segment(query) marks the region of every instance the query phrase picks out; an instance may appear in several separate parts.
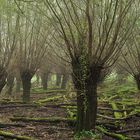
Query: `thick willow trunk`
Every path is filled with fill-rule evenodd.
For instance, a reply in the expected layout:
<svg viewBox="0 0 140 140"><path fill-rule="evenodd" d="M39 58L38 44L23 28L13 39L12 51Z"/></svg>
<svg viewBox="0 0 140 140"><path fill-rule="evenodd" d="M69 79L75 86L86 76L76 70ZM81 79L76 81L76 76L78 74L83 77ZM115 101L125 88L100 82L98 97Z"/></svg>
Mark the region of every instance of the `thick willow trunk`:
<svg viewBox="0 0 140 140"><path fill-rule="evenodd" d="M43 89L46 90L48 89L48 83L49 73L42 73L41 77Z"/></svg>
<svg viewBox="0 0 140 140"><path fill-rule="evenodd" d="M125 84L127 81L127 77L130 75L128 73L124 71L121 67L118 67L118 69L116 69L117 76L117 80L116 78L118 84L120 85L121 84Z"/></svg>
<svg viewBox="0 0 140 140"><path fill-rule="evenodd" d="M39 86L40 82L40 76L37 72L36 74L36 78L37 86Z"/></svg>
<svg viewBox="0 0 140 140"><path fill-rule="evenodd" d="M84 128L84 124L85 114L84 109L85 111L84 100L84 95L82 91L83 91L81 83L79 82L75 76L73 76L73 80L75 88L77 91L77 119L76 130L78 131L82 131Z"/></svg>
<svg viewBox="0 0 140 140"><path fill-rule="evenodd" d="M140 75L136 75L134 76L137 86L138 90L140 90Z"/></svg>
<svg viewBox="0 0 140 140"><path fill-rule="evenodd" d="M97 112L97 86L101 73L101 68L97 66L96 67L94 66L87 67L88 69L87 76L85 77L87 78L83 77L83 75L80 69L81 67L81 66L77 64L73 64L73 80L75 88L77 91L77 131L87 130L87 131L96 129L95 128ZM85 81L86 82L80 82L84 79L85 78Z"/></svg>
<svg viewBox="0 0 140 140"><path fill-rule="evenodd" d="M6 84L7 73L5 69L0 67L0 94L2 90Z"/></svg>
<svg viewBox="0 0 140 140"><path fill-rule="evenodd" d="M86 80L86 87L85 85L86 93L86 108L85 123L85 130L95 130L96 121L97 113L97 105L98 107L97 102L97 86L100 76L101 72L101 68L92 67L90 70L89 75Z"/></svg>
<svg viewBox="0 0 140 140"><path fill-rule="evenodd" d="M63 74L62 82L61 87L62 89L66 89L67 84L69 77L69 75L67 74Z"/></svg>
<svg viewBox="0 0 140 140"><path fill-rule="evenodd" d="M21 73L21 77L23 88L23 102L27 103L30 102L30 96L31 82L32 76L33 76L31 72L27 70L28 71L24 71Z"/></svg>
<svg viewBox="0 0 140 140"><path fill-rule="evenodd" d="M73 74L72 77L74 85L74 86L77 91L76 94L77 92L77 120L76 127L76 131L79 132L83 130L84 130L84 126L85 114L85 104L84 106L85 97L83 91L84 91L83 87L84 87L82 83L81 82L80 80L79 82L79 78L81 78L80 65L73 62L72 66L73 70Z"/></svg>
<svg viewBox="0 0 140 140"><path fill-rule="evenodd" d="M100 74L100 77L98 79L98 84L102 84L106 78L107 76L108 74L109 76L110 70L106 69L104 70L102 70Z"/></svg>
<svg viewBox="0 0 140 140"><path fill-rule="evenodd" d="M21 86L21 80L17 79L16 80L16 92L20 92Z"/></svg>
<svg viewBox="0 0 140 140"><path fill-rule="evenodd" d="M61 84L61 76L62 78L61 74L57 73L56 76L56 86L60 86Z"/></svg>
<svg viewBox="0 0 140 140"><path fill-rule="evenodd" d="M12 95L12 91L14 86L14 75L13 74L9 74L7 78L7 93L8 95Z"/></svg>

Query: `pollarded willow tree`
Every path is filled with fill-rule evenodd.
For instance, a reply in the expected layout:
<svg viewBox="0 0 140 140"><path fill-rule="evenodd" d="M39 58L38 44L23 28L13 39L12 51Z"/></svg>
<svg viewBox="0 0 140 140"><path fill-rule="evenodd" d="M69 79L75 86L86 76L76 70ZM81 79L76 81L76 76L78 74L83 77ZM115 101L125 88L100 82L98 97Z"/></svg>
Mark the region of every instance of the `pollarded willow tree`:
<svg viewBox="0 0 140 140"><path fill-rule="evenodd" d="M123 61L121 56L120 58L117 62L116 66L115 67L115 71L117 75L116 79L117 83L117 84L121 85L119 84L125 84L127 81L127 79L129 75L129 74L123 67L125 66L122 67L121 65ZM125 64L124 62L123 64Z"/></svg>
<svg viewBox="0 0 140 140"><path fill-rule="evenodd" d="M10 61L13 55L13 53L15 50L18 36L18 32L17 31L19 27L19 15L16 11L16 9L14 3L10 1L6 0L7 1L1 0L0 9L0 92L1 92L6 83L7 74Z"/></svg>
<svg viewBox="0 0 140 140"><path fill-rule="evenodd" d="M52 26L53 25L56 32L54 39L54 41L61 42L65 42L65 49L69 55L71 59L71 64L73 71L73 80L75 87L77 90L77 131L86 130L94 130L96 121L97 111L97 84L101 75L101 71L105 68L113 65L117 59L120 52L131 32L135 23L135 16L134 0L72 0L57 0L53 1L47 0L42 0L44 4L49 10L49 16L51 15ZM131 23L130 21L131 16Z"/></svg>
<svg viewBox="0 0 140 140"><path fill-rule="evenodd" d="M52 70L51 70L55 75L56 73L56 86L61 87L61 89L66 89L67 85L68 82L71 74L71 68L69 64L71 64L68 61L68 59L64 52L60 49L59 51L58 49L58 44L56 49L56 47L55 44L54 46L51 46L53 51L52 53L51 51L51 58L50 56L51 60L50 61L52 66Z"/></svg>
<svg viewBox="0 0 140 140"><path fill-rule="evenodd" d="M50 48L48 50L47 54L46 54L39 70L39 73L41 77L43 88L44 89L46 90L48 87L48 83L50 79L49 77L53 74L56 74L56 86L61 87L63 89L65 89L68 81L69 77L71 71L69 66L67 62L61 59L63 55L63 59L65 58L63 53L62 50L58 50L54 44L54 46L50 45ZM51 44L53 44L52 42ZM59 51L59 55L58 53Z"/></svg>
<svg viewBox="0 0 140 140"><path fill-rule="evenodd" d="M67 84L70 78L71 73L71 69L69 60L69 56L67 55L65 51L66 51L64 47L65 46L63 42L54 42L54 40L51 40L51 43L49 45L49 49L48 54L44 62L46 62L46 64L43 63L43 66L46 70L46 72L48 68L49 72L49 73L54 74L56 74L56 85L57 87L61 87L61 89L65 89L67 86Z"/></svg>
<svg viewBox="0 0 140 140"><path fill-rule="evenodd" d="M43 62L42 60L41 66L39 70L39 73L41 78L41 82L44 90L47 90L48 88L49 77L52 69L52 64L50 62L50 58L52 54L51 54L48 52L47 52L44 57Z"/></svg>
<svg viewBox="0 0 140 140"><path fill-rule="evenodd" d="M28 3L20 3L20 2L16 4L19 8L20 12L22 12L22 16L20 18L20 27L18 31L19 32L19 36L17 54L17 64L19 69L23 87L23 101L25 102L29 102L30 100L30 99L31 79L39 68L46 52L47 50L47 42L51 35L50 32L48 35L48 29L51 29L49 28L45 28L43 19L40 15L36 13L35 9L33 9L31 10L30 4L29 6Z"/></svg>
<svg viewBox="0 0 140 140"><path fill-rule="evenodd" d="M121 57L119 62L118 62L120 69L120 70L122 73L124 69L125 71L125 75L128 74L130 74L134 79L137 85L138 90L140 90L140 40L139 42L140 38L140 33L139 35L140 27L140 5L139 7L140 1L136 1L135 8L136 8L137 20L135 25L134 30L129 39L126 41L125 46L122 51L121 54L122 57Z"/></svg>
<svg viewBox="0 0 140 140"><path fill-rule="evenodd" d="M13 91L14 86L15 74L16 76L15 72L16 74L16 65L14 64L16 64L14 60L14 58L11 59L13 60L11 60L7 70L7 78L6 82L7 80L6 85L6 94L11 96Z"/></svg>
<svg viewBox="0 0 140 140"><path fill-rule="evenodd" d="M119 63L121 67L125 70L130 74L131 74L135 81L137 85L138 90L140 90L140 36L139 31L140 29L138 25L135 30L134 34L132 34L130 39L127 41L126 48L123 50L122 55L123 59L121 60L124 60Z"/></svg>

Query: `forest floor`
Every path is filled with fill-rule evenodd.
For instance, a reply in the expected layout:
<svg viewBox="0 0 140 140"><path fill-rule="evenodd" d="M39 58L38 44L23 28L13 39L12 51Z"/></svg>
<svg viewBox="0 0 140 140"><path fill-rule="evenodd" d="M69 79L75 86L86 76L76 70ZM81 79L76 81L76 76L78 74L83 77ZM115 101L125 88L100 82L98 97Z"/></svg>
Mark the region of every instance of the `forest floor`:
<svg viewBox="0 0 140 140"><path fill-rule="evenodd" d="M75 104L76 104L75 98L75 93L68 94L66 91L60 90L54 90L47 92L36 89L33 89L31 96L31 104L23 104L20 100L21 93L13 100L15 101L4 98L1 98L0 104L0 131L12 132L16 136L20 135L21 136L26 136L30 137L34 140L74 140L74 129L75 121L73 124L72 122L75 117L76 108ZM97 121L99 126L103 127L109 134L104 134L97 129L97 133L100 135L95 139L104 140L111 140L120 139L110 135L111 134L121 134L121 136L126 136L134 140L140 140L140 97L133 89L129 88L130 89L121 89L116 95L114 89L104 90L99 89L100 93L99 94L100 96L98 104L99 104L98 111L98 117ZM0 137L0 140L11 140L15 138L10 138ZM83 138L83 140L90 140L87 138ZM106 94L102 93L106 92Z"/></svg>

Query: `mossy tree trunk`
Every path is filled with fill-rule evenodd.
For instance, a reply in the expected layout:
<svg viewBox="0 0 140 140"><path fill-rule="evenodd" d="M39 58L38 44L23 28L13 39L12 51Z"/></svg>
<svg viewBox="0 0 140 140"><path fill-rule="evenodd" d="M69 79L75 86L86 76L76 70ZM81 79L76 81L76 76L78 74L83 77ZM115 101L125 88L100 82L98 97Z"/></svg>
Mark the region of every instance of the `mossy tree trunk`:
<svg viewBox="0 0 140 140"><path fill-rule="evenodd" d="M126 73L122 67L118 67L116 70L117 75L117 79L116 79L118 84L121 85L119 84L123 84L127 82L127 77L129 76L129 72L128 74L126 70Z"/></svg>
<svg viewBox="0 0 140 140"><path fill-rule="evenodd" d="M140 90L140 74L136 75L135 74L134 78L136 82L138 90Z"/></svg>
<svg viewBox="0 0 140 140"><path fill-rule="evenodd" d="M42 85L44 90L47 90L48 88L48 84L49 72L45 72L47 73L42 73L41 75Z"/></svg>
<svg viewBox="0 0 140 140"><path fill-rule="evenodd" d="M0 67L0 94L2 90L6 84L7 73L6 70L2 67Z"/></svg>
<svg viewBox="0 0 140 140"><path fill-rule="evenodd" d="M12 95L12 91L14 86L14 77L13 73L9 74L8 73L7 80L7 93L8 95Z"/></svg>
<svg viewBox="0 0 140 140"><path fill-rule="evenodd" d="M96 121L97 113L97 105L98 107L97 100L97 86L101 73L101 68L94 66L90 68L89 67L89 71L86 81L85 91L86 93L86 102L85 100L86 104L85 123L85 130L95 130Z"/></svg>
<svg viewBox="0 0 140 140"><path fill-rule="evenodd" d="M80 60L77 60L72 62L73 73L72 77L74 85L74 86L77 91L76 94L77 92L77 118L76 131L79 132L83 130L85 130L85 87L84 89L85 85L83 81L83 75L80 62L78 61Z"/></svg>
<svg viewBox="0 0 140 140"><path fill-rule="evenodd" d="M21 85L21 81L16 81L16 92L20 92Z"/></svg>
<svg viewBox="0 0 140 140"><path fill-rule="evenodd" d="M81 62L73 62L72 66L73 68L73 81L75 88L77 91L77 130L78 132L83 130L87 130L87 131L95 129L97 112L97 86L101 73L102 68L99 66L89 65L87 64L85 74L83 74L83 69L85 69L80 63Z"/></svg>
<svg viewBox="0 0 140 140"><path fill-rule="evenodd" d="M61 87L62 89L66 89L67 83L68 82L69 76L68 74L63 74Z"/></svg>
<svg viewBox="0 0 140 140"><path fill-rule="evenodd" d="M109 75L111 71L112 70L105 69L104 68L101 72L100 76L98 80L98 84L102 84L107 77L107 75Z"/></svg>
<svg viewBox="0 0 140 140"><path fill-rule="evenodd" d="M37 86L39 86L40 82L40 77L39 72L36 72L36 78Z"/></svg>
<svg viewBox="0 0 140 140"><path fill-rule="evenodd" d="M59 73L57 73L56 76L56 86L60 86L61 85L61 81L62 75Z"/></svg>
<svg viewBox="0 0 140 140"><path fill-rule="evenodd" d="M30 94L31 84L31 80L34 74L29 70L26 70L21 72L21 77L23 88L23 102L27 103L30 102Z"/></svg>
<svg viewBox="0 0 140 140"><path fill-rule="evenodd" d="M20 80L16 78L16 92L20 92L21 86L21 80Z"/></svg>
<svg viewBox="0 0 140 140"><path fill-rule="evenodd" d="M84 128L84 124L85 114L84 109L85 111L84 100L85 100L83 90L84 92L83 85L78 79L81 78L80 67L80 65L76 64L73 63L73 73L72 77L75 89L78 91L76 91L77 95L77 121L76 128L77 132L82 131Z"/></svg>

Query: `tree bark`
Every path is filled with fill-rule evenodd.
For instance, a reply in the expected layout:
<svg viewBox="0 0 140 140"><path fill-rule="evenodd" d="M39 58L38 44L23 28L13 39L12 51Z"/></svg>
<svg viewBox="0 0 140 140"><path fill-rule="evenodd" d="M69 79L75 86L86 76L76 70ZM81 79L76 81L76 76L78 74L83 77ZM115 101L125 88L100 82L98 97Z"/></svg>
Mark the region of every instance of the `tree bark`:
<svg viewBox="0 0 140 140"><path fill-rule="evenodd" d="M63 74L62 82L61 87L62 89L66 89L67 84L69 77L69 75L67 74Z"/></svg>
<svg viewBox="0 0 140 140"><path fill-rule="evenodd" d="M9 74L7 78L7 93L8 95L12 95L12 91L14 86L14 75L13 74Z"/></svg>
<svg viewBox="0 0 140 140"><path fill-rule="evenodd" d="M40 76L38 70L36 73L36 78L37 86L39 86L40 82Z"/></svg>
<svg viewBox="0 0 140 140"><path fill-rule="evenodd" d="M88 75L90 76L87 76L85 89L86 93L86 108L85 123L85 130L89 131L90 130L95 130L96 121L97 115L97 105L98 107L97 102L97 85L100 78L101 72L101 68L95 67L95 66L91 68L89 68L89 72Z"/></svg>
<svg viewBox="0 0 140 140"><path fill-rule="evenodd" d="M42 85L44 90L47 90L48 88L48 83L49 73L48 72L46 73L42 73L41 75Z"/></svg>
<svg viewBox="0 0 140 140"><path fill-rule="evenodd" d="M20 92L21 86L21 81L16 79L16 92Z"/></svg>
<svg viewBox="0 0 140 140"><path fill-rule="evenodd" d="M98 78L98 84L102 84L106 78L107 76L107 74L108 76L111 70L105 69L101 71L100 78Z"/></svg>
<svg viewBox="0 0 140 140"><path fill-rule="evenodd" d="M61 74L57 73L56 76L56 86L60 86L61 84Z"/></svg>
<svg viewBox="0 0 140 140"><path fill-rule="evenodd" d="M140 73L139 75L135 75L134 77L137 85L138 90L140 90Z"/></svg>
<svg viewBox="0 0 140 140"><path fill-rule="evenodd" d="M21 76L19 71L16 71L16 76L15 74L16 80L16 91L18 94L21 90L22 83Z"/></svg>
<svg viewBox="0 0 140 140"><path fill-rule="evenodd" d="M81 78L80 65L75 62L73 62L72 65L73 69L73 73L72 77L75 89L78 91L76 91L77 95L77 120L76 127L76 131L79 132L83 130L84 130L84 124L85 114L84 109L85 111L84 100L83 86L81 82L80 80L79 82L79 78Z"/></svg>
<svg viewBox="0 0 140 140"><path fill-rule="evenodd" d="M31 80L33 76L33 75L29 70L25 70L27 71L23 71L21 74L21 78L23 87L23 102L27 103L30 102L30 94L31 84Z"/></svg>
<svg viewBox="0 0 140 140"><path fill-rule="evenodd" d="M6 84L7 73L5 69L1 67L0 68L0 94L2 90Z"/></svg>
<svg viewBox="0 0 140 140"><path fill-rule="evenodd" d="M127 82L127 78L129 75L127 72L126 73L122 67L117 67L116 71L117 75L117 82L120 86L120 84L125 84Z"/></svg>
<svg viewBox="0 0 140 140"><path fill-rule="evenodd" d="M96 121L97 113L97 86L101 73L102 68L98 66L87 66L88 71L87 71L86 75L86 79L85 76L83 77L82 71L82 67L77 63L76 63L72 65L73 67L73 79L74 85L77 91L77 131L87 130L87 131L91 130L95 130ZM85 81L82 82L82 80L85 78Z"/></svg>

